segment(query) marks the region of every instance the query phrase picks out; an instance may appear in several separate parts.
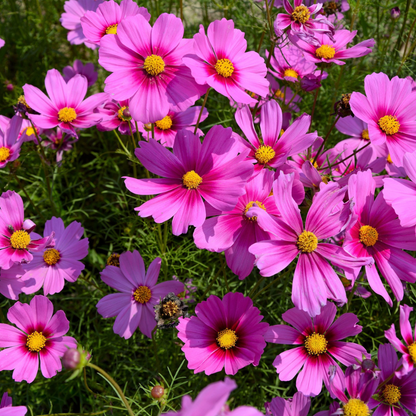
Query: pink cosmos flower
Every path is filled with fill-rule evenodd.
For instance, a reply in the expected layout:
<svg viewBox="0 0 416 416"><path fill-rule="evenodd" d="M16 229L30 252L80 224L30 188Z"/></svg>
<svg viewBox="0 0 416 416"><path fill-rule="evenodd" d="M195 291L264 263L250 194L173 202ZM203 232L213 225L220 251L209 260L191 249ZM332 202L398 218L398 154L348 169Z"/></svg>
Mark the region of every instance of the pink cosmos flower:
<svg viewBox="0 0 416 416"><path fill-rule="evenodd" d="M60 218L53 217L45 223L44 236L55 234L53 249L49 247L34 254L33 259L29 264L24 265L25 273L21 278L25 284L23 292L29 294L37 292L43 285L43 292L45 296L61 292L66 281L74 283L84 269L84 264L79 261L88 255L88 238L81 239L83 235L84 231L79 222L74 221L65 228L63 220Z"/></svg>
<svg viewBox="0 0 416 416"><path fill-rule="evenodd" d="M381 191L374 201L375 188L376 184L372 177L372 172L368 171L360 172L350 178L348 186L348 195L355 201L354 212L356 224L346 233L343 248L350 254L357 257L373 259L377 265L365 265L367 279L373 291L382 296L390 306L394 305L380 278L379 272L383 275L397 299L402 301L404 292L402 281L416 283L416 259L401 249L416 251L416 240L414 228L402 228L395 212L386 202ZM351 279L354 281L359 269L355 269Z"/></svg>
<svg viewBox="0 0 416 416"><path fill-rule="evenodd" d="M198 136L186 130L179 131L175 139L173 153L151 138L148 142L142 141L134 153L146 169L163 178L151 179L138 179L125 177L125 185L132 193L140 195L149 195L160 194L135 209L141 217L152 216L156 223L162 223L173 217L172 228L174 235L179 235L187 232L189 225L197 227L202 225L206 218L206 210L203 200L207 202L214 208L221 211L231 211L236 206L238 199L245 191L244 187L247 180L252 174L253 170L252 163L246 159L247 151L241 153L241 144L233 138L231 128L226 129L218 125L210 129L202 144Z"/></svg>
<svg viewBox="0 0 416 416"><path fill-rule="evenodd" d="M120 267L108 265L101 273L101 279L109 286L120 292L108 295L101 299L97 305L98 313L105 318L116 317L113 329L115 333L126 339L131 337L137 328L145 335L151 339L152 332L156 325L154 307L159 300L171 292L178 294L184 290L184 284L180 282L171 280L157 284L162 259L157 258L151 263L146 273L143 259L137 250L130 252L126 252L120 255Z"/></svg>
<svg viewBox="0 0 416 416"><path fill-rule="evenodd" d="M67 66L63 68L63 76L64 80L68 83L68 81L78 74L84 75L87 79L88 83L88 87L91 87L97 81L98 75L97 71L96 71L93 63L86 63L85 65L79 60L75 60L73 66Z"/></svg>
<svg viewBox="0 0 416 416"><path fill-rule="evenodd" d="M1 48L5 45L5 41L4 40L0 38L0 48Z"/></svg>
<svg viewBox="0 0 416 416"><path fill-rule="evenodd" d="M66 131L62 131L58 126L55 130L47 130L43 132L46 137L42 142L42 146L56 150L56 162L58 167L61 166L63 157L63 152L71 150L73 145L78 139L76 132Z"/></svg>
<svg viewBox="0 0 416 416"><path fill-rule="evenodd" d="M307 312L312 316L318 315L322 306L326 305L328 298L342 304L347 300L344 286L338 276L328 262L345 270L353 271L353 269L372 262L372 259L353 258L341 248L331 243L321 242L337 235L347 227L350 220L350 203L342 203L346 190L333 182L327 184L321 183L320 190L315 196L307 215L304 226L300 211L292 196L292 191L294 175L281 173L273 185L273 196L280 215L279 219L273 218L265 211L259 207L251 207L247 214L249 216L255 215L260 226L264 230L273 234L278 240L258 242L250 247L249 251L256 256L256 264L262 276L271 276L278 273L288 266L299 255L294 274L292 289L292 300L296 307Z"/></svg>
<svg viewBox="0 0 416 416"><path fill-rule="evenodd" d="M58 126L63 130L74 132L76 128L88 128L98 123L101 119L100 115L93 112L95 108L107 99L107 94L103 93L99 93L91 96L84 100L87 91L88 83L87 79L82 75L76 75L66 83L61 74L56 69L52 69L47 72L45 80L45 86L50 99L39 88L26 84L22 87L25 93L25 98L30 107L41 115L31 114L27 114L37 127L49 129Z"/></svg>
<svg viewBox="0 0 416 416"><path fill-rule="evenodd" d="M195 309L196 316L189 318L179 318L178 336L185 344L182 349L188 362L188 368L198 373L204 371L207 376L220 371L224 368L227 375L234 375L240 369L250 364L257 366L266 345L264 336L269 325L262 321L259 309L253 306L252 300L240 293L228 292L221 301L217 296L212 295L205 301L198 304Z"/></svg>
<svg viewBox="0 0 416 416"><path fill-rule="evenodd" d="M101 39L99 54L99 63L108 71L113 73L105 80L106 85L105 90L114 99L118 101L130 99L130 110L133 118L144 123L153 123L165 117L169 110L178 112L188 109L207 89L195 83L190 71L182 62L182 57L192 50L193 40L183 39L184 29L182 21L172 14L162 13L155 22L153 28L140 13L122 21L117 28L117 36L106 36Z"/></svg>
<svg viewBox="0 0 416 416"><path fill-rule="evenodd" d="M41 250L50 243L54 236L54 233L44 238L37 239L31 232L36 227L32 220L24 220L24 210L22 198L15 192L10 190L1 194L0 201L0 267L5 270L10 269L15 263L30 262L33 258L32 252Z"/></svg>
<svg viewBox="0 0 416 416"><path fill-rule="evenodd" d="M13 379L17 382L26 381L31 384L37 375L39 367L39 359L42 375L46 378L50 378L56 375L62 368L60 359L68 348L76 348L77 344L75 339L65 335L69 329L69 322L64 312L60 310L53 314L53 304L47 297L36 295L28 305L17 302L8 310L7 319L17 327L6 324L0 324L0 330L2 335L0 339L0 348L4 348L0 353L0 371L7 370L14 370Z"/></svg>
<svg viewBox="0 0 416 416"><path fill-rule="evenodd" d="M25 406L18 406L12 407L12 398L9 397L7 392L5 392L0 403L0 416L24 416L27 412L27 407Z"/></svg>
<svg viewBox="0 0 416 416"><path fill-rule="evenodd" d="M97 129L101 131L111 131L117 128L121 134L125 135L129 135L136 132L136 124L132 118L130 112L129 104L129 100L123 100L119 102L114 100L110 100L102 106L98 107L96 111L102 115L103 119L98 125L97 123ZM130 120L130 126L128 125Z"/></svg>
<svg viewBox="0 0 416 416"><path fill-rule="evenodd" d="M247 90L264 98L268 93L268 82L265 78L267 70L264 60L257 52L252 51L246 52L247 46L244 33L234 27L234 21L223 19L212 22L208 27L207 36L202 24L198 33L194 35L194 55L187 55L182 61L189 67L196 82L202 85L208 85L221 94L238 103L245 104L254 104L258 101L244 91Z"/></svg>
<svg viewBox="0 0 416 416"><path fill-rule="evenodd" d="M65 12L61 16L60 21L63 27L69 30L67 37L68 41L72 44L78 45L84 43L88 47L92 49L96 49L97 45L88 41L83 32L81 24L81 19L88 10L95 11L97 8L104 0L69 0L65 2L64 7Z"/></svg>
<svg viewBox="0 0 416 416"><path fill-rule="evenodd" d="M41 129L36 126L32 127L32 124L30 120L23 119L21 126L20 132L18 138L19 141L23 142L27 142L32 141L37 144L37 141L36 134L40 137L41 134L43 134L43 129Z"/></svg>
<svg viewBox="0 0 416 416"><path fill-rule="evenodd" d="M18 140L21 129L23 119L16 115L8 122L4 129L0 128L0 168L4 168L8 163L13 161L17 159L20 154L20 150L22 142Z"/></svg>
<svg viewBox="0 0 416 416"><path fill-rule="evenodd" d="M267 403L266 409L268 408L271 416L307 416L311 405L311 399L300 392L294 394L293 399L286 400L280 397L276 397L272 399L271 403Z"/></svg>
<svg viewBox="0 0 416 416"><path fill-rule="evenodd" d="M0 273L0 293L4 296L9 299L18 300L19 296L23 291L24 283L20 277L24 274L24 270L20 264L14 264L11 268L6 270L1 268Z"/></svg>
<svg viewBox="0 0 416 416"><path fill-rule="evenodd" d="M278 344L300 345L296 348L287 350L277 356L273 363L281 381L291 381L300 370L296 383L297 390L307 396L316 396L320 394L322 387L322 380L333 397L333 389L344 390L344 377L341 369L334 359L347 366L355 364L362 359L363 355L370 357L362 346L355 343L339 341L342 339L359 334L362 330L361 326L357 325L358 319L355 314L349 313L343 314L333 322L337 311L336 305L328 302L322 309L320 314L312 319L307 313L296 308L289 309L282 315L282 319L294 327L294 329L286 325L278 325L270 326L265 336L266 341ZM330 366L333 370L330 378Z"/></svg>
<svg viewBox="0 0 416 416"><path fill-rule="evenodd" d="M255 218L248 218L246 214L249 208L255 203L274 217L280 215L270 194L272 189L274 173L265 169L248 181L245 187L245 194L240 197L235 208L231 211L225 212L220 212L207 207L208 212L212 211L211 215L216 215L206 220L200 227L195 229L194 236L194 242L198 248L218 252L225 251L225 256L228 267L242 280L250 274L254 265L255 257L248 251L250 246L258 241L274 239L273 235L262 230L258 225Z"/></svg>
<svg viewBox="0 0 416 416"><path fill-rule="evenodd" d="M160 143L166 147L173 147L178 131L184 129L194 132L195 128L201 108L199 105L194 107L191 107L184 111L178 113L171 111L163 118L155 122L154 131L155 140L160 141ZM147 139L151 137L151 133L145 127L144 123L139 123L139 129ZM208 116L208 111L204 107L201 117L200 122L204 121ZM198 129L197 132L198 137L203 135L202 130Z"/></svg>
<svg viewBox="0 0 416 416"><path fill-rule="evenodd" d="M390 329L385 332L385 336L390 342L402 355L402 361L403 369L402 374L406 374L410 372L414 369L416 362L416 332L413 336L411 325L409 319L410 314L413 310L413 308L406 305L400 305L400 329L402 337L405 343L405 345L397 338L395 326L393 323Z"/></svg>
<svg viewBox="0 0 416 416"><path fill-rule="evenodd" d="M262 416L262 413L252 407L246 406L242 406L230 411L226 403L230 394L237 386L235 381L227 377L222 381L212 383L203 389L198 395L194 401L187 395L182 398L182 408L177 412L173 412L173 411L166 413L166 416L188 416L192 415L205 416L210 416L219 415L223 416L227 415L234 416Z"/></svg>
<svg viewBox="0 0 416 416"><path fill-rule="evenodd" d="M396 76L391 81L385 73L374 73L365 77L364 84L366 95L353 91L350 101L351 108L355 116L368 123L368 131L371 142L377 145L387 144L387 149L393 163L399 166L403 166L403 157L406 152L414 152L416 149L416 106L413 105L416 99L416 91L412 91L412 83L407 79L401 79Z"/></svg>
<svg viewBox="0 0 416 416"><path fill-rule="evenodd" d="M93 43L100 45L100 42L103 37L109 34L116 35L117 33L118 24L127 18L139 14L145 18L147 22L150 20L150 15L145 7L140 7L132 0L122 0L120 4L117 3L113 0L109 0L99 5L96 11L87 11L81 19L82 30L88 40Z"/></svg>

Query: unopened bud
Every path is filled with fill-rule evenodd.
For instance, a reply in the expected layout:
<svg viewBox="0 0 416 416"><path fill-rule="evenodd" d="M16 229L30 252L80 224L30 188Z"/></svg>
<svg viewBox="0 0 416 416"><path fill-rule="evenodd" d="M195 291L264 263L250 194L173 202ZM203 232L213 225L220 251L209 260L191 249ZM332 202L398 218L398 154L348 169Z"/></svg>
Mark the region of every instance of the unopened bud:
<svg viewBox="0 0 416 416"><path fill-rule="evenodd" d="M125 119L129 119L131 118L131 114L128 107L126 107L123 111L123 116Z"/></svg>
<svg viewBox="0 0 416 416"><path fill-rule="evenodd" d="M374 371L375 367L375 363L370 359L364 359L362 362L361 366L364 371Z"/></svg>
<svg viewBox="0 0 416 416"><path fill-rule="evenodd" d="M12 83L7 83L6 85L6 89L9 91L13 91L14 89L14 87Z"/></svg>
<svg viewBox="0 0 416 416"><path fill-rule="evenodd" d="M151 395L154 399L158 399L162 398L165 393L165 390L163 386L157 385L151 389Z"/></svg>
<svg viewBox="0 0 416 416"><path fill-rule="evenodd" d="M152 129L152 124L150 123L146 123L148 124L144 124L144 129L147 131L151 131Z"/></svg>
<svg viewBox="0 0 416 416"><path fill-rule="evenodd" d="M62 359L62 362L65 369L70 370L75 370L79 365L81 361L81 354L77 349L73 348L71 348L66 351Z"/></svg>
<svg viewBox="0 0 416 416"><path fill-rule="evenodd" d="M400 12L401 14L399 7L393 7L390 12L391 14L391 18L394 19L398 19L400 16Z"/></svg>

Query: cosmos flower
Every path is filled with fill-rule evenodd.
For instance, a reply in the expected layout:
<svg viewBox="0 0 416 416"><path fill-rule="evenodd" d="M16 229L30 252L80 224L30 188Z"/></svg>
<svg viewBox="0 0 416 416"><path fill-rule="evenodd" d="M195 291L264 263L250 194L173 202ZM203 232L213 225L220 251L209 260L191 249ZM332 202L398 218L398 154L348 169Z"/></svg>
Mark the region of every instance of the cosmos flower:
<svg viewBox="0 0 416 416"><path fill-rule="evenodd" d="M4 40L0 38L0 48L1 48L5 45L5 41Z"/></svg>
<svg viewBox="0 0 416 416"><path fill-rule="evenodd" d="M0 416L24 416L27 412L27 407L25 406L16 406L12 407L12 399L9 397L7 392L5 392L0 403Z"/></svg>
<svg viewBox="0 0 416 416"><path fill-rule="evenodd" d="M75 60L72 66L67 66L62 69L64 81L68 83L69 80L73 78L77 74L84 75L87 79L88 83L88 87L91 87L97 81L98 75L97 71L96 71L93 63L86 63L85 65L79 60Z"/></svg>
<svg viewBox="0 0 416 416"><path fill-rule="evenodd" d="M22 142L18 140L22 126L23 119L16 115L11 119L9 120L8 124L4 126L4 130L0 127L0 168L4 168L8 163L13 161L17 159L20 154L20 150Z"/></svg>
<svg viewBox="0 0 416 416"><path fill-rule="evenodd" d="M286 400L280 397L273 398L271 402L266 404L266 409L269 409L271 416L307 416L311 405L311 399L300 392L294 394L293 399ZM266 415L268 414L266 411Z"/></svg>

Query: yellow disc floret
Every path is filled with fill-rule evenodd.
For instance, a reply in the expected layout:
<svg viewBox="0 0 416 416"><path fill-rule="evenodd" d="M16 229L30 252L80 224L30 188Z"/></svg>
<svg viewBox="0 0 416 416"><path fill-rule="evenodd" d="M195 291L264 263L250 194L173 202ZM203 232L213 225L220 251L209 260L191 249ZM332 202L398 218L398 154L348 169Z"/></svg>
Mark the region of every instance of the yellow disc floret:
<svg viewBox="0 0 416 416"><path fill-rule="evenodd" d="M222 348L226 350L233 348L235 346L238 339L237 335L236 335L235 331L227 328L219 332L217 338L216 338L218 345Z"/></svg>
<svg viewBox="0 0 416 416"><path fill-rule="evenodd" d="M49 265L54 265L59 261L61 257L59 251L55 249L48 249L44 252L43 256L45 263Z"/></svg>
<svg viewBox="0 0 416 416"><path fill-rule="evenodd" d="M265 164L267 163L275 157L275 150L270 146L266 146L262 145L256 150L255 155L255 157L259 164Z"/></svg>
<svg viewBox="0 0 416 416"><path fill-rule="evenodd" d="M58 114L58 118L60 122L70 123L71 122L77 118L77 115L74 109L70 107L65 107L59 111Z"/></svg>
<svg viewBox="0 0 416 416"><path fill-rule="evenodd" d="M27 336L27 340L26 345L30 352L40 352L45 346L47 340L45 336L41 333L43 332L34 331L34 332Z"/></svg>
<svg viewBox="0 0 416 416"><path fill-rule="evenodd" d="M309 355L313 355L318 356L322 354L327 352L327 348L328 342L323 334L318 334L320 333L313 332L311 335L306 337L304 344L307 351Z"/></svg>
<svg viewBox="0 0 416 416"><path fill-rule="evenodd" d="M333 46L324 44L317 48L315 52L316 57L320 58L321 59L332 59L335 55L335 49Z"/></svg>
<svg viewBox="0 0 416 416"><path fill-rule="evenodd" d="M12 248L17 249L25 249L29 245L31 240L30 236L26 231L22 230L19 230L14 232L10 238L10 240Z"/></svg>
<svg viewBox="0 0 416 416"><path fill-rule="evenodd" d="M167 115L162 119L158 121L155 122L155 124L158 128L162 130L166 130L170 129L173 123L171 117Z"/></svg>
<svg viewBox="0 0 416 416"><path fill-rule="evenodd" d="M215 67L215 69L218 74L226 78L230 77L233 73L234 71L234 67L232 63L229 59L220 59L216 62Z"/></svg>
<svg viewBox="0 0 416 416"><path fill-rule="evenodd" d="M107 27L107 28L105 32L107 34L117 34L117 28L118 24L114 24Z"/></svg>
<svg viewBox="0 0 416 416"><path fill-rule="evenodd" d="M145 58L144 64L144 68L145 70L149 75L156 76L163 72L165 67L165 64L163 60L160 56L153 54Z"/></svg>
<svg viewBox="0 0 416 416"><path fill-rule="evenodd" d="M289 68L284 71L284 76L287 77L292 77L297 79L299 75L298 74L296 71L291 68Z"/></svg>
<svg viewBox="0 0 416 416"><path fill-rule="evenodd" d="M185 174L184 174L182 178L183 184L186 188L191 189L197 189L200 184L201 184L202 180L202 179L193 169Z"/></svg>
<svg viewBox="0 0 416 416"><path fill-rule="evenodd" d="M266 211L265 205L258 201L250 201L246 206L244 210L244 214L246 215L249 209L255 204L262 209ZM257 220L257 217L255 216L251 217L247 217L248 220L255 221Z"/></svg>
<svg viewBox="0 0 416 416"><path fill-rule="evenodd" d="M317 248L318 244L318 240L316 236L311 232L307 231L303 231L301 235L298 237L297 244L298 249L303 253L310 253L314 251Z"/></svg>
<svg viewBox="0 0 416 416"><path fill-rule="evenodd" d="M369 135L368 129L364 129L361 134L361 138L364 140L370 140Z"/></svg>
<svg viewBox="0 0 416 416"><path fill-rule="evenodd" d="M384 116L378 120L378 124L381 130L388 135L392 135L396 134L399 130L400 128L400 124L396 116L395 116L388 115Z"/></svg>
<svg viewBox="0 0 416 416"><path fill-rule="evenodd" d="M416 364L416 342L411 343L413 344L408 345L408 351L411 358L412 359L414 364Z"/></svg>
<svg viewBox="0 0 416 416"><path fill-rule="evenodd" d="M298 23L304 24L305 23L309 20L310 16L310 14L309 10L306 6L302 5L300 5L295 8L291 15L292 16L292 20Z"/></svg>
<svg viewBox="0 0 416 416"><path fill-rule="evenodd" d="M116 253L112 253L108 258L106 263L107 265L111 265L117 267L121 266L120 265L120 260L119 262L120 255Z"/></svg>
<svg viewBox="0 0 416 416"><path fill-rule="evenodd" d="M144 304L148 302L150 300L151 296L151 290L146 286L139 286L135 291L133 296L136 301L142 304Z"/></svg>
<svg viewBox="0 0 416 416"><path fill-rule="evenodd" d="M5 162L10 156L10 151L9 149L5 147L1 147L0 150L0 162Z"/></svg>
<svg viewBox="0 0 416 416"><path fill-rule="evenodd" d="M359 233L359 239L365 246L370 247L375 245L378 240L379 235L376 229L370 226L366 225L365 225L360 228Z"/></svg>
<svg viewBox="0 0 416 416"><path fill-rule="evenodd" d="M369 416L370 412L368 406L361 400L356 398L352 398L345 404L343 408L343 412L344 416Z"/></svg>
<svg viewBox="0 0 416 416"><path fill-rule="evenodd" d="M398 386L391 384L387 384L384 388L381 394L381 397L382 395L384 401L390 405L394 405L394 404L398 403L401 397L401 393L399 387L396 387Z"/></svg>

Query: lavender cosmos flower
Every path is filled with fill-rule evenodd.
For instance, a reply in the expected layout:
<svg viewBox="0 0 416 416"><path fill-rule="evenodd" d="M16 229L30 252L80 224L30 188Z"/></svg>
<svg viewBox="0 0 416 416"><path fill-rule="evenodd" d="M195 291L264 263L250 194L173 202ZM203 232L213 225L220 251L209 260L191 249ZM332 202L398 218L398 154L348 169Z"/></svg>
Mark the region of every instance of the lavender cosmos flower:
<svg viewBox="0 0 416 416"><path fill-rule="evenodd" d="M271 403L266 403L265 406L269 411L268 414L266 410L266 415L269 414L272 416L307 416L311 405L311 401L309 397L306 396L300 392L294 394L293 399L286 400L280 397L276 397L272 399Z"/></svg>
<svg viewBox="0 0 416 416"><path fill-rule="evenodd" d="M85 65L79 60L75 60L73 66L67 66L63 68L63 76L64 80L68 83L68 81L78 74L84 75L87 79L88 83L88 87L91 87L97 81L98 75L97 71L96 71L93 63L86 63Z"/></svg>
<svg viewBox="0 0 416 416"><path fill-rule="evenodd" d="M13 161L17 159L20 154L20 150L22 142L18 140L20 133L23 119L17 115L8 121L4 128L0 128L0 168L4 168L8 163Z"/></svg>
<svg viewBox="0 0 416 416"><path fill-rule="evenodd" d="M9 397L7 392L5 392L2 397L2 399L0 403L0 416L24 416L27 412L27 407L25 406L18 406L12 407L12 399Z"/></svg>

